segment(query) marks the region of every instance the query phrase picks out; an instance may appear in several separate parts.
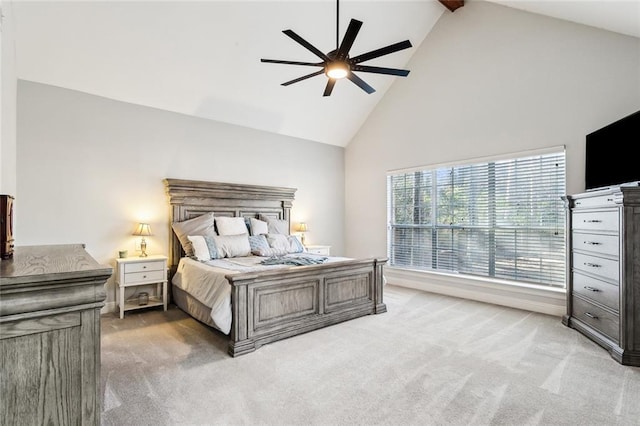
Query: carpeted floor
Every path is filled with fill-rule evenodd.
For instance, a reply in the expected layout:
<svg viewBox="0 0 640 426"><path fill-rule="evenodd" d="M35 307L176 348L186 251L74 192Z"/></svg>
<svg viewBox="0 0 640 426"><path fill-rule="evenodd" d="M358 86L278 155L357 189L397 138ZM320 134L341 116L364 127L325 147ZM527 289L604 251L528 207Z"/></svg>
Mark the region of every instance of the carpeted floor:
<svg viewBox="0 0 640 426"><path fill-rule="evenodd" d="M618 365L606 351L577 332L562 325L560 318L388 285L384 288L388 313L364 317L264 346L255 352L235 358L226 354L227 337L193 320L173 305L167 312L151 310L128 313L121 321L115 313L102 316L102 425L498 425L640 425L640 368Z"/></svg>

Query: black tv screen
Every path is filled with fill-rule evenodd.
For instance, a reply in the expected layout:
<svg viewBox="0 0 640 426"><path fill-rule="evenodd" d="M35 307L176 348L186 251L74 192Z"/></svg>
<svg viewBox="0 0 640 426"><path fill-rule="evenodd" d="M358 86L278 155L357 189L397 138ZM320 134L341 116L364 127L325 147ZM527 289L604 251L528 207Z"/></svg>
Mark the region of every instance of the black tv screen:
<svg viewBox="0 0 640 426"><path fill-rule="evenodd" d="M631 153L640 143L640 110L602 128L586 135L585 189L590 190L604 188L625 184L629 184L640 181L640 159Z"/></svg>

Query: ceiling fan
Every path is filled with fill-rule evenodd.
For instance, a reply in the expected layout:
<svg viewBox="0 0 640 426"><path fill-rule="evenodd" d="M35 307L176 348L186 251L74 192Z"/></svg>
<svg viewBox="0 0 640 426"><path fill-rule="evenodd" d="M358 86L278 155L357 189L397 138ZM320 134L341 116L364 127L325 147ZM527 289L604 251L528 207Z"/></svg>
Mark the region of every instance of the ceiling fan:
<svg viewBox="0 0 640 426"><path fill-rule="evenodd" d="M337 80L345 77L369 94L376 90L353 72L364 72L407 77L409 70L364 65L360 63L388 54L412 47L409 40L396 43L371 51L350 58L349 52L363 23L355 19L351 19L341 43L339 41L339 0L337 0L336 27L336 49L331 51L326 54L301 37L291 29L283 30L283 33L310 51L323 61L317 62L307 62L267 59L261 59L261 62L270 63L306 66L321 67L322 69L295 79L282 83L284 87L324 73L329 78L322 96L330 96Z"/></svg>

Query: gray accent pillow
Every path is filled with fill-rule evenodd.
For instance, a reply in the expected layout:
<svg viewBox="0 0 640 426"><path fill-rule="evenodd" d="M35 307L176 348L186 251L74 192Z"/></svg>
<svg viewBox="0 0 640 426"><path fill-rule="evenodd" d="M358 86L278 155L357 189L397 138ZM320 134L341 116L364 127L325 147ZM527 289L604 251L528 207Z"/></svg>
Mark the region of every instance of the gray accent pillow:
<svg viewBox="0 0 640 426"><path fill-rule="evenodd" d="M279 234L290 235L290 225L288 220L280 219L273 218L260 215L260 219L267 223L268 230L268 234Z"/></svg>
<svg viewBox="0 0 640 426"><path fill-rule="evenodd" d="M266 221L261 220L253 218L250 218L250 221L251 235L255 236L268 233L268 225Z"/></svg>
<svg viewBox="0 0 640 426"><path fill-rule="evenodd" d="M207 213L202 215L185 221L172 223L172 229L181 243L186 255L190 257L194 257L194 251L191 243L188 238L189 235L193 236L198 235L206 236L204 235L215 236L214 217L214 213Z"/></svg>

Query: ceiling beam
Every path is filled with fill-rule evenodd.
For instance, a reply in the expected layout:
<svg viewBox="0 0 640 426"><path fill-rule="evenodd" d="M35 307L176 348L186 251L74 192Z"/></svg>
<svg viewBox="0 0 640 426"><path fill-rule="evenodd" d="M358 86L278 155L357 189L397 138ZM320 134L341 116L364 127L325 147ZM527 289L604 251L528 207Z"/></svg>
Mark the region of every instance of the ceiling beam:
<svg viewBox="0 0 640 426"><path fill-rule="evenodd" d="M460 7L464 6L464 0L439 0L444 6L452 12L453 12Z"/></svg>

